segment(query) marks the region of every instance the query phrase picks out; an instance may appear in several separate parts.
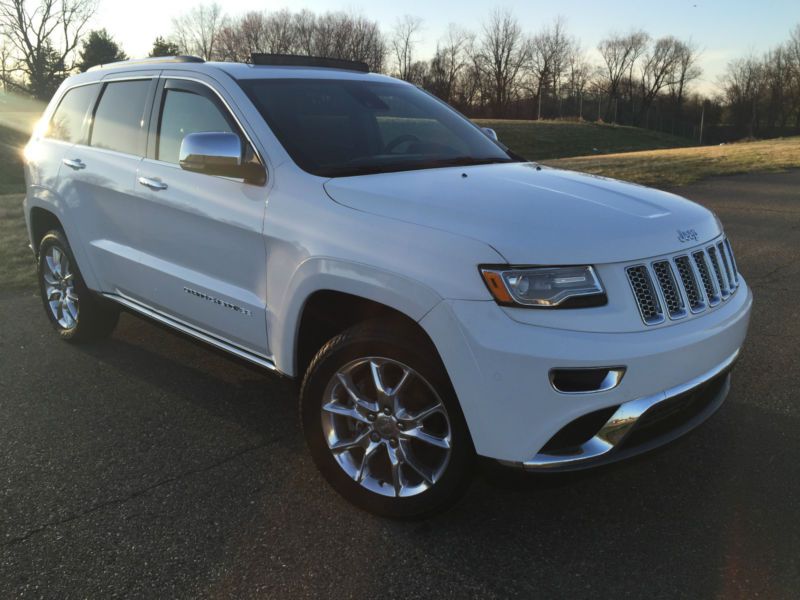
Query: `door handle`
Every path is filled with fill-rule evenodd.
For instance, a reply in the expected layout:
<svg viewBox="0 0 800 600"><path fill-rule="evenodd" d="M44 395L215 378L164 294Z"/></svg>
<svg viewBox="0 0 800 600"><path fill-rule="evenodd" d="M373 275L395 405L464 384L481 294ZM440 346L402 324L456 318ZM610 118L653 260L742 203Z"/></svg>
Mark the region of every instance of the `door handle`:
<svg viewBox="0 0 800 600"><path fill-rule="evenodd" d="M155 179L144 177L138 177L138 183L152 190L157 191L164 190L168 188L167 184Z"/></svg>
<svg viewBox="0 0 800 600"><path fill-rule="evenodd" d="M74 170L78 170L85 169L86 165L79 159L66 159L66 158L62 160L63 164L73 169Z"/></svg>

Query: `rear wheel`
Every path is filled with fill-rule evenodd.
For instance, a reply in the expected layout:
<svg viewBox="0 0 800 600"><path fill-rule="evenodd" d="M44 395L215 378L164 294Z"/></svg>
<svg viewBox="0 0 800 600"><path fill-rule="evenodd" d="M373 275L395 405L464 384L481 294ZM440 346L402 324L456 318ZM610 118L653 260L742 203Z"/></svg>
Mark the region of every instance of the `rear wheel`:
<svg viewBox="0 0 800 600"><path fill-rule="evenodd" d="M99 297L86 287L68 243L63 233L57 229L47 233L40 242L37 267L40 291L46 314L61 338L70 341L84 341L108 336L113 330L118 320L119 311L108 302Z"/></svg>
<svg viewBox="0 0 800 600"><path fill-rule="evenodd" d="M392 517L422 516L443 509L458 499L470 482L474 452L469 434L454 392L438 357L428 343L398 329L375 323L355 327L331 340L318 353L307 372L301 393L301 406L305 435L315 462L331 485L350 501L371 512Z"/></svg>

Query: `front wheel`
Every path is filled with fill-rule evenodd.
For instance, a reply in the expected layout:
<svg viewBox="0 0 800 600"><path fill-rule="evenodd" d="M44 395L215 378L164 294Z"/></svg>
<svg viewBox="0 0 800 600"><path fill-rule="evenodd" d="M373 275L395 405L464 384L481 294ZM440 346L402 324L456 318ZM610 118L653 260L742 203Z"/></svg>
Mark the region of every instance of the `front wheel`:
<svg viewBox="0 0 800 600"><path fill-rule="evenodd" d="M321 349L308 369L301 391L301 410L305 436L315 462L330 484L347 499L370 512L391 517L416 517L439 511L456 501L466 489L471 478L474 450L460 406L440 360L427 341L402 329L374 322L357 326L334 338Z"/></svg>

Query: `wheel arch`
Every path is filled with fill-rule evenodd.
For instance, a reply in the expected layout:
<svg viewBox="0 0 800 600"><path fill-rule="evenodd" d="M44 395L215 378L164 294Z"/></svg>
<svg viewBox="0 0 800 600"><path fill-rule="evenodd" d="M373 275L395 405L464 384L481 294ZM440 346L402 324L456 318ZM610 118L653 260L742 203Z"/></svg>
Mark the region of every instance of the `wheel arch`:
<svg viewBox="0 0 800 600"><path fill-rule="evenodd" d="M384 319L412 328L436 349L434 342L418 322L442 299L435 292L426 286L401 275L384 271L373 267L326 258L307 260L295 272L279 310L270 313L270 342L278 369L288 375L301 376L318 349L329 339L353 325L367 320Z"/></svg>
<svg viewBox="0 0 800 600"><path fill-rule="evenodd" d="M44 235L49 231L56 229L62 232L66 236L62 222L58 215L50 209L39 206L32 206L29 213L30 233L31 246L35 254L38 255L39 246Z"/></svg>

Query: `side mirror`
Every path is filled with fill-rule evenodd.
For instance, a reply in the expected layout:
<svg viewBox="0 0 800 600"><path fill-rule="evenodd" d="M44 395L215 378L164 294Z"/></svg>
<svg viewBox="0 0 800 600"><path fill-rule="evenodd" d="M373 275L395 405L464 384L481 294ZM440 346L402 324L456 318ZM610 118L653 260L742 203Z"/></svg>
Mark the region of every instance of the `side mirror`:
<svg viewBox="0 0 800 600"><path fill-rule="evenodd" d="M263 167L255 161L245 161L243 144L241 139L238 135L228 132L204 132L188 134L184 137L181 144L179 155L179 164L182 169L193 172L226 177L240 178L252 183L261 184L265 179L265 173Z"/></svg>
<svg viewBox="0 0 800 600"><path fill-rule="evenodd" d="M499 141L498 136L495 130L491 128L482 128L482 130L487 137L488 137L494 141Z"/></svg>

